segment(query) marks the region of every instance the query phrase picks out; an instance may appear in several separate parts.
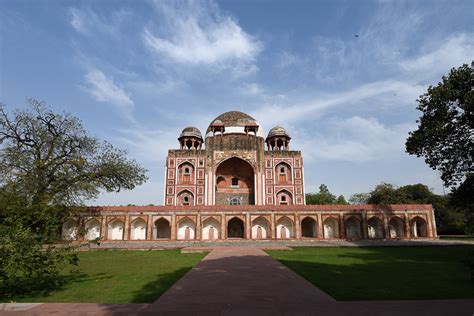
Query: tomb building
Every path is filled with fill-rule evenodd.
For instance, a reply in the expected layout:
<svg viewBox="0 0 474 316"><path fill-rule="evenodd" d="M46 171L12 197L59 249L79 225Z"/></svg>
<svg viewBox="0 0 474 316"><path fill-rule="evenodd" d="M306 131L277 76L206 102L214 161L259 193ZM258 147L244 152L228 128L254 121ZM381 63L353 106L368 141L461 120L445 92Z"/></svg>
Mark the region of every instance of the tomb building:
<svg viewBox="0 0 474 316"><path fill-rule="evenodd" d="M184 127L178 138L179 149L170 149L165 161L163 206L123 206L91 207L79 217L69 219L63 226L62 236L66 239L93 239L99 237L105 241L119 241L126 240L167 242L172 241L210 241L254 239L261 240L377 239L437 238L433 207L429 205L305 205L305 196L303 158L300 151L290 149L291 136L287 129L276 125L265 135L262 126L250 115L235 110L221 114L211 121L203 136L197 127ZM85 235L79 236L80 227L85 228Z"/></svg>

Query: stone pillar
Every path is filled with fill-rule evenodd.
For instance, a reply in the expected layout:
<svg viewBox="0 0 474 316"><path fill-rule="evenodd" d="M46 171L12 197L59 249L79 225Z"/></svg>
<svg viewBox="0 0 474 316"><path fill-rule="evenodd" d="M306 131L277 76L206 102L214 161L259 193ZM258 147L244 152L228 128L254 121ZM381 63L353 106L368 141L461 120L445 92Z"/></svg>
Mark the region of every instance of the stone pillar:
<svg viewBox="0 0 474 316"><path fill-rule="evenodd" d="M271 237L272 239L276 239L276 226L275 219L275 215L272 211L271 216Z"/></svg>
<svg viewBox="0 0 474 316"><path fill-rule="evenodd" d="M107 217L103 216L101 220L101 236L104 241L108 239L108 232L107 221Z"/></svg>
<svg viewBox="0 0 474 316"><path fill-rule="evenodd" d="M368 233L367 216L366 211L363 211L362 214L361 218L362 220L361 226L362 230L362 238L364 239L368 239Z"/></svg>
<svg viewBox="0 0 474 316"><path fill-rule="evenodd" d="M172 214L171 221L171 240L177 240L177 230L176 215L174 214Z"/></svg>
<svg viewBox="0 0 474 316"><path fill-rule="evenodd" d="M301 239L301 225L300 219L297 213L295 213L294 216L294 226L295 230L294 233L294 237L297 239Z"/></svg>
<svg viewBox="0 0 474 316"><path fill-rule="evenodd" d="M405 230L405 237L407 238L411 238L411 233L410 228L409 217L406 211L405 212L404 216Z"/></svg>
<svg viewBox="0 0 474 316"><path fill-rule="evenodd" d="M153 224L152 217L151 215L147 215L147 231L146 240L152 240L153 238Z"/></svg>
<svg viewBox="0 0 474 316"><path fill-rule="evenodd" d="M226 230L227 226L227 219L224 213L222 213L221 216L221 233L220 231L221 239L223 240L227 239L227 234Z"/></svg>
<svg viewBox="0 0 474 316"><path fill-rule="evenodd" d="M388 239L390 238L389 223L387 216L384 213L383 217L384 233L384 238Z"/></svg>
<svg viewBox="0 0 474 316"><path fill-rule="evenodd" d="M196 223L196 234L195 239L197 240L201 240L201 235L202 237L201 230L202 232L201 218L201 214L199 213L197 214Z"/></svg>
<svg viewBox="0 0 474 316"><path fill-rule="evenodd" d="M340 238L346 239L346 235L345 226L344 217L342 212L341 211L339 215L340 221L340 230L339 232Z"/></svg>
<svg viewBox="0 0 474 316"><path fill-rule="evenodd" d="M428 220L431 224L430 226L429 237L434 238L436 238L437 237L436 224L433 211L431 210L427 212Z"/></svg>
<svg viewBox="0 0 474 316"><path fill-rule="evenodd" d="M321 214L317 214L317 237L320 238L324 238L323 225L322 215Z"/></svg>
<svg viewBox="0 0 474 316"><path fill-rule="evenodd" d="M250 213L248 211L245 215L245 237L246 239L250 239L252 238L251 233L252 224L251 223Z"/></svg>
<svg viewBox="0 0 474 316"><path fill-rule="evenodd" d="M125 214L124 229L123 236L123 240L130 240L131 238L130 233L130 216L128 213L126 216Z"/></svg>

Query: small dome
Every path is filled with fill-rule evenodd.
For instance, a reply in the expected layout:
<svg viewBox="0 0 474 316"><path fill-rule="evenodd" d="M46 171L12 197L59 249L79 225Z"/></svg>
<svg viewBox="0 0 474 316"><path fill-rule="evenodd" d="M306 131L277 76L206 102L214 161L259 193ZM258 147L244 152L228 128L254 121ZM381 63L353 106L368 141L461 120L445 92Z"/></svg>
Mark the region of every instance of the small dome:
<svg viewBox="0 0 474 316"><path fill-rule="evenodd" d="M179 138L186 137L193 137L197 138L202 139L202 137L201 133L199 129L195 127L187 127L183 129L179 137Z"/></svg>
<svg viewBox="0 0 474 316"><path fill-rule="evenodd" d="M274 126L269 132L267 138L278 137L283 137L290 138L289 134L287 133L286 129L280 126Z"/></svg>

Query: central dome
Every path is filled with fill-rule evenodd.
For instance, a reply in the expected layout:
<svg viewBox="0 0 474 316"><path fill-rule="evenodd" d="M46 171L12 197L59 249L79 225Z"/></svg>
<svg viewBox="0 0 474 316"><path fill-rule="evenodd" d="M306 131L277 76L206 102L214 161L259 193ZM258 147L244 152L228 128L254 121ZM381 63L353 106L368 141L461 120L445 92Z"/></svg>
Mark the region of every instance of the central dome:
<svg viewBox="0 0 474 316"><path fill-rule="evenodd" d="M216 117L210 124L206 131L206 136L212 136L212 130L217 126L221 126L225 128L224 134L245 133L245 129L249 126L255 126L257 131L257 136L263 137L262 130L259 126L258 122L254 118L247 114L239 111L230 111L222 114Z"/></svg>
<svg viewBox="0 0 474 316"><path fill-rule="evenodd" d="M211 126L215 123L221 124L226 127L237 126L243 126L247 125L250 123L258 124L254 118L247 114L239 111L230 111L222 114L215 118L210 124L210 125L207 130L206 133L210 131L211 130Z"/></svg>

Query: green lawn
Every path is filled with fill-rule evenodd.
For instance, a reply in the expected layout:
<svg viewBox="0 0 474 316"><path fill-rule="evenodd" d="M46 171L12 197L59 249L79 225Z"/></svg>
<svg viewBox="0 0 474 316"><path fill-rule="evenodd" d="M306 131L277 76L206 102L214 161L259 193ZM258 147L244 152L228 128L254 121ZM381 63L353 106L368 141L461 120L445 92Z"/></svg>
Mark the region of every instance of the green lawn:
<svg viewBox="0 0 474 316"><path fill-rule="evenodd" d="M355 248L332 247L330 248L296 248L292 251L267 251L270 255L284 264L318 287L338 300L387 300L410 299L449 299L474 298L474 281L470 279L470 272L463 261L469 253L474 252L474 247L377 247Z"/></svg>
<svg viewBox="0 0 474 316"><path fill-rule="evenodd" d="M80 253L79 273L68 277L68 282L59 290L51 293L47 296L16 297L13 301L22 302L79 302L102 303L150 303L154 301L203 258L206 254L199 253L187 254L182 254L177 250L166 250L162 251L97 251Z"/></svg>

